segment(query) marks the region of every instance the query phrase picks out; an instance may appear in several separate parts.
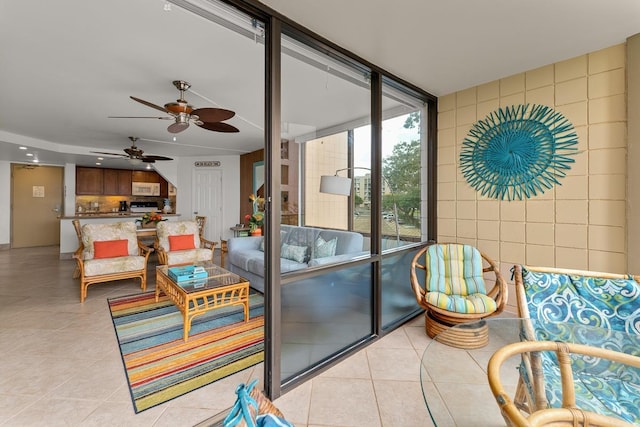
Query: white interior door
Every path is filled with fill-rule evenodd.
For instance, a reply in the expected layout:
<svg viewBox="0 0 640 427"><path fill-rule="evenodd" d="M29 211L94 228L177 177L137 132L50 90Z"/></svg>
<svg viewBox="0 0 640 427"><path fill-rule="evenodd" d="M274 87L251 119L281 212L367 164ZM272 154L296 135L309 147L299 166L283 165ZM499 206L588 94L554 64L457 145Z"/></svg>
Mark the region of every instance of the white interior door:
<svg viewBox="0 0 640 427"><path fill-rule="evenodd" d="M199 215L207 217L204 234L205 239L219 242L222 235L222 170L216 169L200 168L202 169L194 169L192 183L193 195L192 199L194 216Z"/></svg>

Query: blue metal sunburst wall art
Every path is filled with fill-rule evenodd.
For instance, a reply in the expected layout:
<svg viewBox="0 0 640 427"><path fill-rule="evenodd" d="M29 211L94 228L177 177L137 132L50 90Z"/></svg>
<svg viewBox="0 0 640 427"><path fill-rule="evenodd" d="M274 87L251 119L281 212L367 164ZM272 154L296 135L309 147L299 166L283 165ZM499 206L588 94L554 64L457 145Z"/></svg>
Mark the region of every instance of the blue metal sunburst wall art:
<svg viewBox="0 0 640 427"><path fill-rule="evenodd" d="M474 124L464 141L460 157L460 165L463 175L469 184L483 195L502 200L511 200L529 198L552 188L553 184L560 184L558 179L564 177L574 161L571 156L577 153L577 137L573 125L560 113L547 106L526 104L501 108Z"/></svg>

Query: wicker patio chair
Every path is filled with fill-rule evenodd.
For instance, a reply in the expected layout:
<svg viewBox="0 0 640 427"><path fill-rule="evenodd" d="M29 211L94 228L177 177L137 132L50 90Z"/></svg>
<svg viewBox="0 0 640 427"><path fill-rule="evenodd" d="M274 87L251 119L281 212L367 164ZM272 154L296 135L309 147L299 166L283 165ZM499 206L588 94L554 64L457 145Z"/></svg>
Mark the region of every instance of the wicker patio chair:
<svg viewBox="0 0 640 427"><path fill-rule="evenodd" d="M171 265L192 263L196 262L213 261L213 253L216 243L206 239L200 234L200 230L196 221L164 221L158 223L156 228L157 236L156 242L157 246L158 263L165 265Z"/></svg>
<svg viewBox="0 0 640 427"><path fill-rule="evenodd" d="M626 346L623 334L638 335L640 320L640 276L569 269L515 265L513 269L518 310L519 317L532 320L524 331L525 340L565 339L567 341L572 340L572 334L580 333L579 328L585 328L583 334L589 334L592 346L623 350ZM560 399L548 392L549 387L544 384L554 379L535 374L543 371L545 359L536 354L523 357L520 376L514 400L516 406L526 412L531 413L550 404L554 405ZM611 373L609 367L601 364L599 375L604 382ZM611 331L606 334L588 333L591 326ZM575 325L569 329L557 326L559 322ZM548 399L555 400L549 404Z"/></svg>
<svg viewBox="0 0 640 427"><path fill-rule="evenodd" d="M448 243L428 245L419 251L414 257L411 264L410 279L411 285L419 305L425 309L425 329L428 336L434 338L442 331L458 324L476 321L496 315L503 311L507 300L507 285L501 274L497 265L493 260L470 245ZM477 328L458 328L457 334L448 334L446 344L461 348L482 348L488 341L488 327L481 322ZM489 291L485 285L484 273L493 272L495 282ZM418 277L417 270L424 271L424 276Z"/></svg>
<svg viewBox="0 0 640 427"><path fill-rule="evenodd" d="M80 274L80 299L82 303L86 299L88 286L93 284L138 277L141 282L141 290L146 291L146 274L148 258L151 250L139 242L136 231L135 222L118 222L107 224L86 224L82 226L82 243L73 256L76 260Z"/></svg>
<svg viewBox="0 0 640 427"><path fill-rule="evenodd" d="M599 396L587 396L593 389L586 385L572 367L572 358L585 356L589 359L603 359L632 370L640 369L640 357L607 349L578 344L547 341L525 341L506 345L495 352L489 360L487 373L490 387L498 405L508 426L525 427L552 426L625 427L636 426L639 420L626 421L613 412L616 408L638 408L640 397L636 395L612 396L610 400L604 400ZM552 352L559 368L561 383L562 403L561 407L544 407L525 415L506 392L500 380L500 370L503 363L511 357L519 355L540 353ZM626 412L625 416L633 419L633 415ZM593 410L594 404L599 409L598 413ZM586 402L589 408L580 405Z"/></svg>

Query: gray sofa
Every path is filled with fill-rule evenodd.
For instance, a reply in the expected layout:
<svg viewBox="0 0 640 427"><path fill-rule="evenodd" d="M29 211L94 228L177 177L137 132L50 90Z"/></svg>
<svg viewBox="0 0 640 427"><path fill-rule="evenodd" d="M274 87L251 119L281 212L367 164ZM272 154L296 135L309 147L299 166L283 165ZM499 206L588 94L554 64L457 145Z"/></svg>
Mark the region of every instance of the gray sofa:
<svg viewBox="0 0 640 427"><path fill-rule="evenodd" d="M280 265L282 273L349 260L356 256L367 254L363 250L363 236L355 232L331 230L318 228L281 225L281 241L282 245ZM237 237L228 239L228 266L229 270L248 279L252 288L264 293L264 246L263 237L251 236L253 237Z"/></svg>

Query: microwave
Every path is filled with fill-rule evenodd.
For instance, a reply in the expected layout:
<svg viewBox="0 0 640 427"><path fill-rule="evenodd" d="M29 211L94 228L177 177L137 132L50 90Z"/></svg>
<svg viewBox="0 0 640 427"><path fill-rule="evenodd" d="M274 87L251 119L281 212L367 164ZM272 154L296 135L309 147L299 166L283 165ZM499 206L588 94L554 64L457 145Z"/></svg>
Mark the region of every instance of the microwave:
<svg viewBox="0 0 640 427"><path fill-rule="evenodd" d="M160 183L138 182L132 182L132 195L137 196L160 196Z"/></svg>

